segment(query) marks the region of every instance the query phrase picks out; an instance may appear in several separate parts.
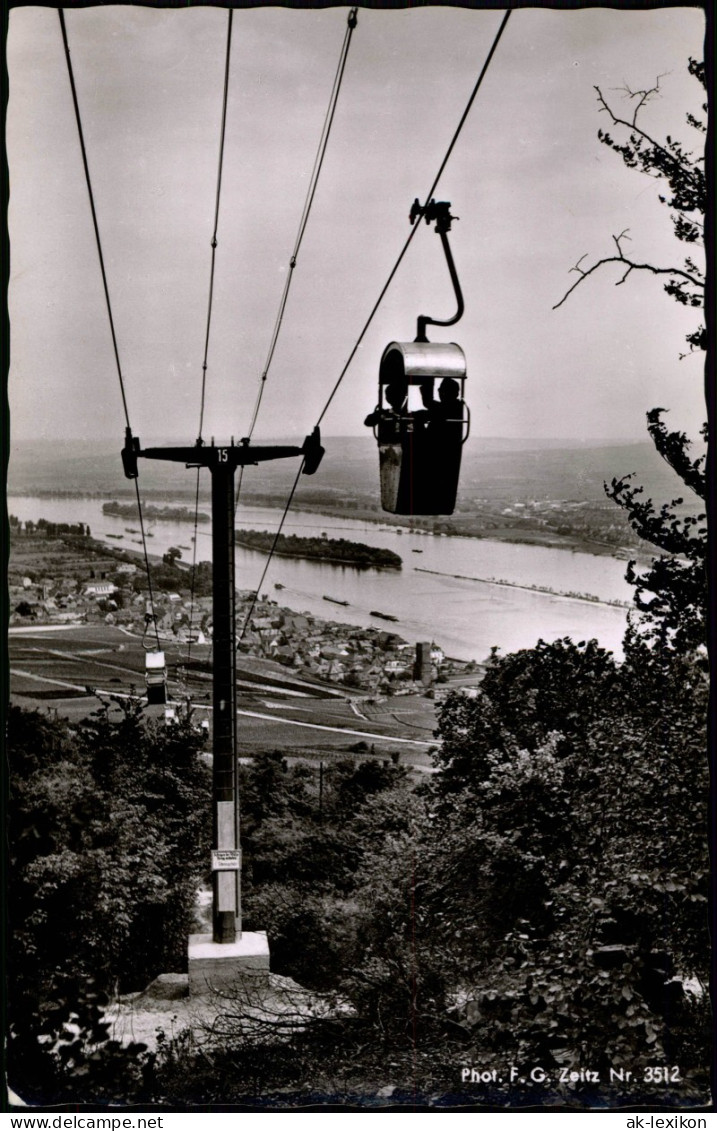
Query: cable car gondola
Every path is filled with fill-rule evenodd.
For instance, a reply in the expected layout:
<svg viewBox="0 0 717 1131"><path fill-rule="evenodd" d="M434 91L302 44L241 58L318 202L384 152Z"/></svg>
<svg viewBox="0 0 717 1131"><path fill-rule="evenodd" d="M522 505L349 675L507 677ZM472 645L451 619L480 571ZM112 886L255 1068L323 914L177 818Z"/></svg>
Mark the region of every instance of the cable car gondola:
<svg viewBox="0 0 717 1131"><path fill-rule="evenodd" d="M391 342L384 351L379 370L377 407L365 420L365 425L373 427L379 450L379 465L382 509L388 513L411 515L431 515L452 514L455 507L463 445L469 434L469 411L464 399L466 364L464 352L457 343L431 343L426 339L426 325L452 325L460 319L464 309L462 296L446 234L451 226L450 203L431 201L424 208L415 200L410 217L412 223L422 215L428 224L434 219L443 245L458 305L456 316L445 321L419 315L415 342ZM420 408L415 399L415 387L420 391Z"/></svg>
<svg viewBox="0 0 717 1131"><path fill-rule="evenodd" d="M164 651L154 650L146 652L145 669L147 696L148 705L163 705L167 703L167 670Z"/></svg>

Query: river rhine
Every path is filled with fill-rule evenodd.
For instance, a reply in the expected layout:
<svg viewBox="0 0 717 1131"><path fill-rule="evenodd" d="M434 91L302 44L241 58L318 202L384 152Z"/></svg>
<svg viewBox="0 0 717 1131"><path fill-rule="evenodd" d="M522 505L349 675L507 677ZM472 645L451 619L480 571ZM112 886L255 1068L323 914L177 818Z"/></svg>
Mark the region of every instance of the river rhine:
<svg viewBox="0 0 717 1131"><path fill-rule="evenodd" d="M284 533L311 536L343 537L396 551L403 559L403 571L379 571L274 557L260 591L284 606L328 619L365 627L388 628L410 641L435 640L449 655L464 659L484 660L493 645L507 652L570 635L576 642L591 637L620 656L627 609L513 587L535 585L565 592L589 594L601 601L631 601L632 590L624 579L626 562L603 556L480 539L412 534L382 525L295 511L284 526ZM92 536L110 546L138 551L136 521L102 515L102 500L10 496L7 509L22 521L44 518L49 521L90 524ZM171 546L182 547L182 561L192 564L192 523L149 522L148 551L159 556ZM238 589L257 588L267 556L238 547L236 557ZM281 511L240 506L236 527L276 531ZM197 561L211 559L210 522L198 526ZM374 609L399 619L394 625L371 615ZM350 604L339 607L322 599L325 595ZM487 578L511 582L510 586L491 583Z"/></svg>

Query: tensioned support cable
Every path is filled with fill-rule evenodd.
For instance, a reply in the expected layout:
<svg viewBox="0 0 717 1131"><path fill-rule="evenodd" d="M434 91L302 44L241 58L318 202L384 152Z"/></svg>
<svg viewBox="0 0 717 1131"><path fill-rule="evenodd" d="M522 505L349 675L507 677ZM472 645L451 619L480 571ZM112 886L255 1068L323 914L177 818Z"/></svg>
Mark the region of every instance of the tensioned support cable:
<svg viewBox="0 0 717 1131"><path fill-rule="evenodd" d="M503 18L456 129L426 197L427 205L436 189L471 109L512 11L508 9ZM318 418L316 428L320 425L349 368L352 361L420 225L416 224L412 228L387 279L335 384ZM291 505L299 480L298 474L292 487L263 571L262 576L243 626L240 639L244 636L261 586L265 578L276 546Z"/></svg>
<svg viewBox="0 0 717 1131"><path fill-rule="evenodd" d="M226 130L230 67L233 11L230 7L228 14L228 19L221 121L213 232L211 242L211 261L202 373L198 442L202 442L209 346L213 299L218 227ZM196 476L193 553L192 558L190 595L190 616L187 653L187 664L191 659L191 651L195 588L200 478L200 470L198 466Z"/></svg>
<svg viewBox="0 0 717 1131"><path fill-rule="evenodd" d="M141 500L140 496L138 478L134 479L140 527L148 589L148 594L151 611L152 623L154 627L154 633L158 650L160 648L160 643L158 630L157 617L155 611L154 601L150 569Z"/></svg>
<svg viewBox="0 0 717 1131"><path fill-rule="evenodd" d="M58 12L72 96L74 110L94 230L109 323L127 431L131 430L124 381L121 366L101 241L79 107L64 16L64 11L61 7ZM139 486L135 478L135 486L150 604L157 643L159 647L158 627L154 610L154 603Z"/></svg>
<svg viewBox="0 0 717 1131"><path fill-rule="evenodd" d="M272 363L282 324L293 276L315 195L331 131L346 66L352 35L357 25L357 8L353 7L349 11L346 30L310 179L294 246L289 263L289 269L281 298L266 360L259 384L259 388L251 420L248 436L251 441L256 424L270 367ZM244 469L242 465L239 472L235 506L235 515L238 509L242 489ZM298 475L289 497L289 506L298 483ZM246 617L242 631L242 637L250 619ZM267 570L271 559L271 552L267 562Z"/></svg>
<svg viewBox="0 0 717 1131"><path fill-rule="evenodd" d="M197 546L200 485L200 476L201 468L197 467L196 472L194 518L194 533L192 547L192 560L190 590L190 603L187 650L187 665L191 660L192 638L194 616L194 603L196 587Z"/></svg>
<svg viewBox="0 0 717 1131"><path fill-rule="evenodd" d="M254 593L239 636L239 643L243 639L250 623L260 590L264 582L285 521L289 510L303 470L305 461L302 459L286 503L283 514L271 545L261 577Z"/></svg>
<svg viewBox="0 0 717 1131"><path fill-rule="evenodd" d="M357 24L357 7L350 10L347 21L347 27L336 72L311 176L295 242L289 263L289 268L274 327L267 356L261 377L248 435L251 440L256 423L268 374L273 358L282 324L294 271L316 192L339 97L353 32Z"/></svg>
<svg viewBox="0 0 717 1131"><path fill-rule="evenodd" d="M61 7L58 11L76 120L88 194L105 297L111 335L126 423L127 428L130 424L127 403L112 312L98 223L87 157L76 89L64 17L64 11Z"/></svg>
<svg viewBox="0 0 717 1131"><path fill-rule="evenodd" d="M198 437L202 439L206 384L206 377L212 310L217 240L222 177L228 96L233 13L231 7L228 12L228 20L221 124L214 221L211 245L211 255L210 278L204 352L202 367L201 401Z"/></svg>
<svg viewBox="0 0 717 1131"><path fill-rule="evenodd" d="M426 205L430 201L437 187L476 97L512 11L510 8L506 12L494 39L460 120L426 197ZM404 244L383 288L362 329L317 421L317 427L321 423L352 362L357 351L420 225L415 224Z"/></svg>

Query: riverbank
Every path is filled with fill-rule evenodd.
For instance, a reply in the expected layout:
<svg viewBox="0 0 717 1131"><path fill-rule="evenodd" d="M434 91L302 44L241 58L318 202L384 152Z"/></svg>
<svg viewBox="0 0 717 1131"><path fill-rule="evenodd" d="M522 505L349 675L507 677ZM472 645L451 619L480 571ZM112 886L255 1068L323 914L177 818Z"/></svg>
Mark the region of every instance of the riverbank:
<svg viewBox="0 0 717 1131"><path fill-rule="evenodd" d="M654 556L642 546L609 542L587 537L573 530L563 533L537 525L529 525L530 519L502 513L500 509L460 510L453 515L433 518L394 515L382 511L374 504L350 497L332 504L314 497L304 500L296 496L292 503L292 513L316 514L326 518L350 519L375 526L432 537L457 537L536 547L617 559L622 561L635 560L641 564L649 564ZM88 492L42 489L33 492L31 497L59 500L96 500L107 497L107 492ZM287 499L273 493L252 493L244 491L242 505L254 508L271 508L283 511ZM142 491L148 507L154 506L153 500L190 502L190 495L183 491L168 491L150 488ZM112 493L118 498L133 498L131 494L118 489ZM24 494L7 495L10 510L13 497L21 498L30 497ZM570 513L560 513L560 519L570 526ZM207 506L210 498L202 496L199 503Z"/></svg>
<svg viewBox="0 0 717 1131"><path fill-rule="evenodd" d="M609 557L559 552L542 546L512 544L490 539L436 537L381 523L355 521L347 515L333 519L306 511L289 515L285 527L298 535L331 535L402 553L404 570L361 570L340 564L275 557L268 587L278 582L284 590L282 599L298 613L327 616L326 594L347 604L341 608L340 618L355 627L380 626L370 613L375 609L399 617L396 627L407 642L440 640L447 654L468 660L484 658L495 645L506 651L532 646L537 639L598 637L606 647L619 651L624 630L625 610L577 600L555 599L517 587L536 585L566 592L593 595L603 601L630 601L631 591L624 578L625 564ZM124 520L101 515L102 500L43 500L36 496L12 500L10 507L20 522L34 524L42 516L53 522L82 523L96 534L120 534L120 539L104 541L104 551L125 551L141 572L141 546L123 530ZM266 555L238 546L236 556L237 580L242 589L264 588ZM275 533L283 512L240 505L236 527ZM157 524L148 545L154 560L187 540L184 524ZM197 530L196 557L200 564L196 593L211 591L211 538L208 531ZM451 578L453 574L514 582L516 586L481 585ZM114 565L100 561L93 565L96 580L113 580ZM33 568L28 560L24 575L50 576L42 566ZM191 550L175 566L184 572L191 565ZM168 586L178 591L181 584L175 572ZM18 553L25 538L13 535L14 548ZM421 573L410 567L420 566L446 576ZM156 564L162 574L168 566Z"/></svg>
<svg viewBox="0 0 717 1131"><path fill-rule="evenodd" d="M602 600L594 595L586 593L558 590L552 587L535 584L523 584L493 577L483 578L457 574L449 574L442 571L432 570L419 567L414 567L417 572L452 578L458 580L472 581L481 584L519 589L562 599L580 601L610 607L628 609L632 606L629 602L614 600Z"/></svg>
<svg viewBox="0 0 717 1131"><path fill-rule="evenodd" d="M615 545L595 539L590 539L574 534L562 534L551 531L506 524L498 525L499 516L491 512L490 517L463 512L437 519L395 515L383 512L372 506L338 504L334 506L307 501L294 500L291 507L293 512L318 514L328 518L350 519L354 521L370 523L378 527L390 527L401 533L412 533L430 537L467 538L538 547L575 553L583 553L598 557L609 557L622 561L635 560L641 564L650 564L653 555L640 546ZM243 499L246 506L283 508L286 500L271 496L263 495Z"/></svg>

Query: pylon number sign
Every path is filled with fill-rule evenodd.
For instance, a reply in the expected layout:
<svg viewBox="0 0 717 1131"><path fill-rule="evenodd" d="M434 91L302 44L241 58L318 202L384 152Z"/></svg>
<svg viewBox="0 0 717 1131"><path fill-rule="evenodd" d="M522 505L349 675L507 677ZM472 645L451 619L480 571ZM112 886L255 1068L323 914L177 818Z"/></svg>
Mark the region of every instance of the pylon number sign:
<svg viewBox="0 0 717 1131"><path fill-rule="evenodd" d="M211 852L212 868L213 871L239 871L241 866L241 849L218 849Z"/></svg>

